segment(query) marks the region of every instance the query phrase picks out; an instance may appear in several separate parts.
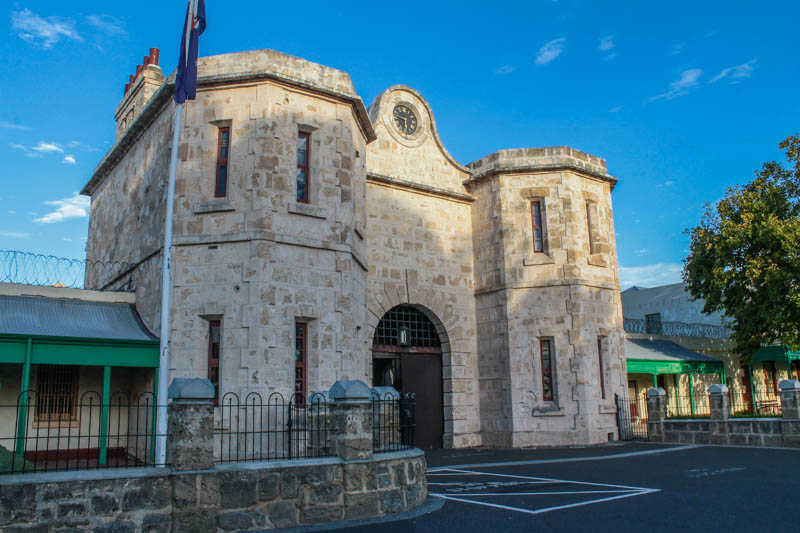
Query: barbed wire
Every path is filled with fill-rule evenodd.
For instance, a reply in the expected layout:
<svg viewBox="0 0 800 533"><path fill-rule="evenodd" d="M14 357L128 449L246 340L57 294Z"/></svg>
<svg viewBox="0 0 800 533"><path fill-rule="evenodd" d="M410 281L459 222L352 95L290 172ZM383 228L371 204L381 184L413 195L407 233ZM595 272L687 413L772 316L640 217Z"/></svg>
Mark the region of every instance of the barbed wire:
<svg viewBox="0 0 800 533"><path fill-rule="evenodd" d="M0 250L0 282L39 286L65 287L69 288L105 290L120 292L135 292L135 276L130 274L140 265L123 262L108 262L66 258L49 255L10 250Z"/></svg>
<svg viewBox="0 0 800 533"><path fill-rule="evenodd" d="M729 338L732 333L731 329L724 326L696 323L672 322L662 322L648 327L644 319L624 318L623 323L624 331L628 333L641 334L650 334L672 336L683 336L725 339Z"/></svg>

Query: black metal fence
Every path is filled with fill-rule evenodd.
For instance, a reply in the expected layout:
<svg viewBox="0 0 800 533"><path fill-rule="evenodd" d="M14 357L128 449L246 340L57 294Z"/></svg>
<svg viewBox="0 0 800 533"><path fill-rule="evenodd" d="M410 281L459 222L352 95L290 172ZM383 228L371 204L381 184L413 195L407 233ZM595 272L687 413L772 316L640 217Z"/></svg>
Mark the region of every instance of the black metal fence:
<svg viewBox="0 0 800 533"><path fill-rule="evenodd" d="M746 393L739 390L729 390L729 397L732 417L782 417L782 407L779 395L769 395L762 391L754 391L750 393Z"/></svg>
<svg viewBox="0 0 800 533"><path fill-rule="evenodd" d="M641 334L646 334L711 338L726 339L731 336L732 330L724 326L696 323L672 322L659 322L648 325L645 319L623 318L623 328L626 333Z"/></svg>
<svg viewBox="0 0 800 533"><path fill-rule="evenodd" d="M20 393L15 404L0 405L0 474L141 467L155 465L154 451L156 436L156 403L153 393L143 393L133 401L128 393L118 392L110 395L108 403L103 403L101 395L93 390L80 395L69 393L41 393L31 390Z"/></svg>
<svg viewBox="0 0 800 533"><path fill-rule="evenodd" d="M643 397L625 398L615 395L617 411L617 422L620 440L648 440L648 411L646 399Z"/></svg>
<svg viewBox="0 0 800 533"><path fill-rule="evenodd" d="M329 457L332 453L329 437L329 413L327 397L319 393L312 394L308 399L294 395L287 400L279 393L272 393L265 402L261 395L254 392L247 395L242 402L237 394L229 392L223 395L215 411L214 445L216 462L223 463Z"/></svg>
<svg viewBox="0 0 800 533"><path fill-rule="evenodd" d="M398 451L413 448L415 444L415 397L414 393L386 394L380 397L373 392L372 404L373 422L373 453Z"/></svg>

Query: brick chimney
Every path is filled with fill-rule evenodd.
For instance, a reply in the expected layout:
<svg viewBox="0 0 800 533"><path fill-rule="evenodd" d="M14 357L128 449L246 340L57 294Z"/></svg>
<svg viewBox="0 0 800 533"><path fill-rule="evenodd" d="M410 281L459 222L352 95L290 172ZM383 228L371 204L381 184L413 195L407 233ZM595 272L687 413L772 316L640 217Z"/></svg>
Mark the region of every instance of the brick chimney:
<svg viewBox="0 0 800 533"><path fill-rule="evenodd" d="M135 68L135 74L130 75L128 82L124 85L124 95L115 113L115 118L117 125L117 131L116 138L119 139L136 119L149 100L164 82L165 78L159 66L159 48L150 48L149 54L144 57L142 63Z"/></svg>

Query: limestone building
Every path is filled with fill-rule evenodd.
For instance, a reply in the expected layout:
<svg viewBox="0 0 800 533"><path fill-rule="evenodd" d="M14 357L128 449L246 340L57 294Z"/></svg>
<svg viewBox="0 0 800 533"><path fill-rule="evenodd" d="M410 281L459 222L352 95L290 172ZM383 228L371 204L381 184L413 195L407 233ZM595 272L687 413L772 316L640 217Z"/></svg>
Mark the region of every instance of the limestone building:
<svg viewBox="0 0 800 533"><path fill-rule="evenodd" d="M428 447L515 446L598 443L615 437L616 429L614 395L626 392L622 323L611 199L616 179L607 173L604 160L567 147L503 150L466 165L457 162L442 144L431 108L419 92L404 86L389 87L366 109L346 73L269 49L200 58L198 98L184 106L175 199L170 368L176 376L212 377L221 395L277 392L305 397L312 391L328 389L336 380L355 379L417 393L418 444ZM171 83L152 60L133 78L117 111L117 140L82 191L92 197L87 259L130 265L105 279L87 279L87 286L112 287L135 281L137 309L151 330L159 332L160 264L173 111Z"/></svg>

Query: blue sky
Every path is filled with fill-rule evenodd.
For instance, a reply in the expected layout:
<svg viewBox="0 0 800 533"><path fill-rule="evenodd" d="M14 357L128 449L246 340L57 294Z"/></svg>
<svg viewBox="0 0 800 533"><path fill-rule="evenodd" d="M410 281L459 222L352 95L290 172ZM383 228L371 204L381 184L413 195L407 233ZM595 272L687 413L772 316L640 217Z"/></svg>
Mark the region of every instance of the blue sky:
<svg viewBox="0 0 800 533"><path fill-rule="evenodd" d="M367 106L384 89L399 82L416 88L431 103L443 141L457 160L465 164L501 148L568 145L608 159L608 171L620 179L613 196L621 283L650 286L677 281L688 242L682 230L698 223L705 202L717 201L728 186L748 180L763 161L783 158L777 143L800 128L800 33L796 29L800 4L792 2L582 2L573 0L513 2L432 2L406 5L372 2L225 2L206 0L208 27L200 42L201 56L268 47L347 71ZM128 77L151 47L161 48L161 67L170 72L176 63L185 2L22 2L6 4L0 42L0 155L4 169L0 194L0 250L20 250L83 258L89 201L76 195L114 139L114 112Z"/></svg>

